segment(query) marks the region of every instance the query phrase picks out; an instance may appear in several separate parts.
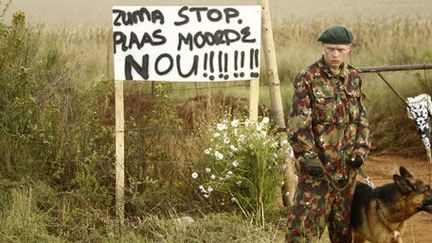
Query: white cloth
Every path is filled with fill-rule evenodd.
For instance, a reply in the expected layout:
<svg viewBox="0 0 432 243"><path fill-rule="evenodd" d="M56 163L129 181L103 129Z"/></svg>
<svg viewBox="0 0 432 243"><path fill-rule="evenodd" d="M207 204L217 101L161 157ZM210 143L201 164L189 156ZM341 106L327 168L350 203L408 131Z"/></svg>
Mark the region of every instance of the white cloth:
<svg viewBox="0 0 432 243"><path fill-rule="evenodd" d="M426 148L430 148L430 133L429 120L432 115L432 100L430 95L426 94L422 94L415 97L411 97L407 98L408 107L407 109L409 118L413 119L416 123L418 131L421 137L423 143Z"/></svg>

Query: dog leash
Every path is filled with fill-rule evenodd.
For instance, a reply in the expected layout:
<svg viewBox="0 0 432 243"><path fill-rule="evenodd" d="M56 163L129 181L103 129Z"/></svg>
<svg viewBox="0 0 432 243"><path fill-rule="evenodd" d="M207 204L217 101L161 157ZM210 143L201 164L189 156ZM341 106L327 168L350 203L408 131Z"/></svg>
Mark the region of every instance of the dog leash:
<svg viewBox="0 0 432 243"><path fill-rule="evenodd" d="M375 188L375 186L373 182L371 181L369 176L367 176L367 174L361 169L363 168L359 168L358 170L359 174L363 177L369 186L373 189Z"/></svg>

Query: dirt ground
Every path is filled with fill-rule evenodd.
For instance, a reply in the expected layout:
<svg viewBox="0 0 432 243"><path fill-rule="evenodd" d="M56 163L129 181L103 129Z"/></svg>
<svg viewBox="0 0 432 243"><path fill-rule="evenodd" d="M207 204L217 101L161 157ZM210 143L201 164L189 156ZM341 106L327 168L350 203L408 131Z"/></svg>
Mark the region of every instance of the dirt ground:
<svg viewBox="0 0 432 243"><path fill-rule="evenodd" d="M371 179L373 183L377 186L392 182L392 175L398 172L399 166L402 165L410 171L415 176L419 177L428 183L429 179L429 168L427 160L415 159L405 157L395 156L370 156L364 168L365 172ZM425 243L432 242L432 214L422 212L415 215L406 222L405 227L405 231L402 233L403 241L406 242ZM365 182L363 178L360 175L357 180Z"/></svg>

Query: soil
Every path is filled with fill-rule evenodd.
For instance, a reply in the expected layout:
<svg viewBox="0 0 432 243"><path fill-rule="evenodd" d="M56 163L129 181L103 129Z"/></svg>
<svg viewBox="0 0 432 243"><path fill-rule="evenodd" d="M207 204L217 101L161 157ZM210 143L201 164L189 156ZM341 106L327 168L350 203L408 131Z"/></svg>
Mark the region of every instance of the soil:
<svg viewBox="0 0 432 243"><path fill-rule="evenodd" d="M382 156L370 156L364 167L366 174L370 177L372 182L377 186L392 182L392 175L398 173L399 166L403 166L409 170L415 177L419 177L427 183L429 182L429 164L426 159L419 159L396 156L380 155ZM406 221L405 225L405 229L402 235L404 242L427 243L432 241L432 230L430 230L432 225L432 215L425 212L420 212ZM365 182L365 181L360 175L357 180Z"/></svg>

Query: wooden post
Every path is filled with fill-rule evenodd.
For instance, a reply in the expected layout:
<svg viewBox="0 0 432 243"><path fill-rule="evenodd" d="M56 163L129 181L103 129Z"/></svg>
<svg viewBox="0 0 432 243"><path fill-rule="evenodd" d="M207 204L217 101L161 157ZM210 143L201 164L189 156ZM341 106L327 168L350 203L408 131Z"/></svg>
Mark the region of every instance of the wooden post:
<svg viewBox="0 0 432 243"><path fill-rule="evenodd" d="M256 121L258 120L258 116L259 96L259 78L258 78L250 81L250 90L249 109L249 119L252 121Z"/></svg>
<svg viewBox="0 0 432 243"><path fill-rule="evenodd" d="M269 88L271 103L272 117L280 128L285 128L285 123L283 114L282 101L280 87L280 83L278 75L278 71L273 38L273 34L272 30L268 0L259 0L260 4L262 7L262 33L264 54L267 70Z"/></svg>
<svg viewBox="0 0 432 243"><path fill-rule="evenodd" d="M264 55L266 64L271 102L272 117L280 128L286 128L284 119L280 86L280 81L279 81L277 64L272 28L268 0L259 0L259 3L262 7L262 32ZM286 162L285 171L284 187L282 189L282 194L286 207L292 202L296 183L296 177L294 173L291 159L288 155L284 157Z"/></svg>
<svg viewBox="0 0 432 243"><path fill-rule="evenodd" d="M116 215L118 218L121 225L125 224L124 223L124 180L124 154L125 150L124 141L124 132L125 128L124 115L124 108L123 85L124 81L115 81L115 124L116 128L115 132L116 142L116 167L115 165L116 173Z"/></svg>

